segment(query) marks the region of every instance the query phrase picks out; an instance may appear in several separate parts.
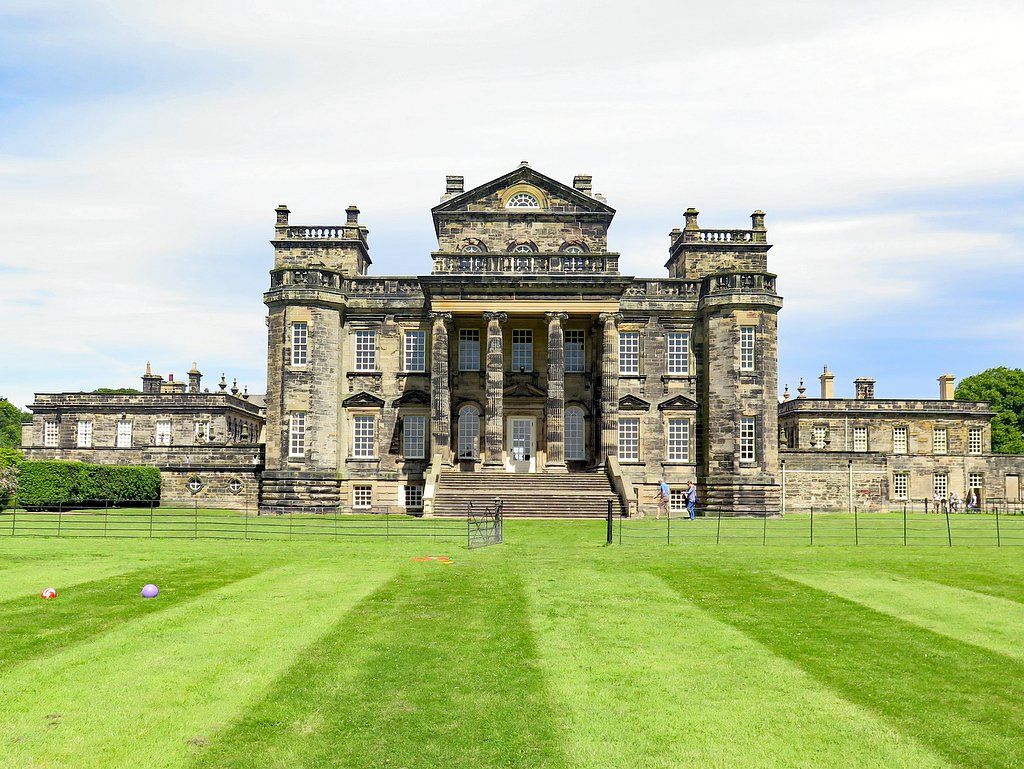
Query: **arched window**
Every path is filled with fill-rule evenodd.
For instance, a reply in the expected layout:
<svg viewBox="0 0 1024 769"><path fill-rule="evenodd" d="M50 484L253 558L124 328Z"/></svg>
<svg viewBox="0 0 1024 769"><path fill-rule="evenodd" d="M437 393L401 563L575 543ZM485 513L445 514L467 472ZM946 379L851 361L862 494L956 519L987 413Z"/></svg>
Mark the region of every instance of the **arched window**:
<svg viewBox="0 0 1024 769"><path fill-rule="evenodd" d="M518 244L512 248L512 253L523 254L532 254L535 250L528 244Z"/></svg>
<svg viewBox="0 0 1024 769"><path fill-rule="evenodd" d="M462 250L463 253L481 253L482 249L478 245L474 244L468 244L463 247Z"/></svg>
<svg viewBox="0 0 1024 769"><path fill-rule="evenodd" d="M506 208L539 208L539 201L534 195L524 192L519 192L510 197L506 204Z"/></svg>
<svg viewBox="0 0 1024 769"><path fill-rule="evenodd" d="M585 252L582 246L575 244L566 246L563 250L563 253L572 254L581 254Z"/></svg>
<svg viewBox="0 0 1024 769"><path fill-rule="evenodd" d="M480 423L479 412L475 406L467 404L460 408L458 422L458 444L457 449L458 459L476 459L479 454L479 443Z"/></svg>
<svg viewBox="0 0 1024 769"><path fill-rule="evenodd" d="M583 410L577 406L571 406L565 409L564 420L564 447L566 460L575 461L585 460L585 423Z"/></svg>

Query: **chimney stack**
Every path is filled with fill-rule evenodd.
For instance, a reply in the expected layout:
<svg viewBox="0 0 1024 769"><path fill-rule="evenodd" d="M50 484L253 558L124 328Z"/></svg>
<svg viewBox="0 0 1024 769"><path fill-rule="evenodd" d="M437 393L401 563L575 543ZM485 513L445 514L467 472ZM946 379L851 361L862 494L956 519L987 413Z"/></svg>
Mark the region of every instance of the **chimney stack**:
<svg viewBox="0 0 1024 769"><path fill-rule="evenodd" d="M146 394L159 394L162 380L161 376L152 374L150 362L147 361L145 374L142 377L142 391Z"/></svg>
<svg viewBox="0 0 1024 769"><path fill-rule="evenodd" d="M697 219L699 213L696 208L690 207L684 213L685 222L684 231L699 231L700 229Z"/></svg>
<svg viewBox="0 0 1024 769"><path fill-rule="evenodd" d="M946 401L951 401L955 399L955 386L954 388L955 378L953 374L942 374L938 379L939 385L939 400Z"/></svg>
<svg viewBox="0 0 1024 769"><path fill-rule="evenodd" d="M592 175L578 174L573 178L573 187L577 190L587 195L591 195L593 187L592 182Z"/></svg>
<svg viewBox="0 0 1024 769"><path fill-rule="evenodd" d="M285 204L280 204L275 208L276 216L276 226L280 227L284 227L288 225L290 211Z"/></svg>
<svg viewBox="0 0 1024 769"><path fill-rule="evenodd" d="M348 225L357 225L358 223L359 209L355 205L351 205L346 208L346 221Z"/></svg>
<svg viewBox="0 0 1024 769"><path fill-rule="evenodd" d="M189 384L188 389L190 393L195 393L197 394L201 392L201 374L197 368L196 362L193 362L193 366L188 372L188 376Z"/></svg>
<svg viewBox="0 0 1024 769"><path fill-rule="evenodd" d="M855 396L857 400L869 400L874 399L874 391L875 379L868 377L858 377L854 382L856 395Z"/></svg>
<svg viewBox="0 0 1024 769"><path fill-rule="evenodd" d="M451 196L457 195L464 192L464 177L461 175L446 175L446 195Z"/></svg>
<svg viewBox="0 0 1024 769"><path fill-rule="evenodd" d="M826 363L824 367L823 372L819 377L820 383L820 395L821 399L835 399L834 388L834 383L835 375L829 371Z"/></svg>

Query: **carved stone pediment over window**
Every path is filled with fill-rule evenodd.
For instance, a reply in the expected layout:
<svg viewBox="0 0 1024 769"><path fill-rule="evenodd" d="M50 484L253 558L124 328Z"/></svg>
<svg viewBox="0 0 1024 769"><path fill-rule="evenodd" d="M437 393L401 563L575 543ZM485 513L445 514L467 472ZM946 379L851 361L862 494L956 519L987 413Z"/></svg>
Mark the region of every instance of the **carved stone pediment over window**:
<svg viewBox="0 0 1024 769"><path fill-rule="evenodd" d="M411 390L404 393L392 402L392 407L396 407L408 405L429 405L431 401L428 393L417 390Z"/></svg>
<svg viewBox="0 0 1024 769"><path fill-rule="evenodd" d="M347 398L342 402L342 406L346 408L383 408L385 404L384 400L370 393L364 392L359 392Z"/></svg>
<svg viewBox="0 0 1024 769"><path fill-rule="evenodd" d="M519 382L504 388L503 393L504 398L530 398L547 397L547 393L543 390L531 384L524 382Z"/></svg>
<svg viewBox="0 0 1024 769"><path fill-rule="evenodd" d="M697 403L691 399L681 395L679 395L662 402L658 406L659 410L666 411L696 411L698 407Z"/></svg>
<svg viewBox="0 0 1024 769"><path fill-rule="evenodd" d="M650 403L634 395L626 395L619 399L619 411L648 411L651 405Z"/></svg>

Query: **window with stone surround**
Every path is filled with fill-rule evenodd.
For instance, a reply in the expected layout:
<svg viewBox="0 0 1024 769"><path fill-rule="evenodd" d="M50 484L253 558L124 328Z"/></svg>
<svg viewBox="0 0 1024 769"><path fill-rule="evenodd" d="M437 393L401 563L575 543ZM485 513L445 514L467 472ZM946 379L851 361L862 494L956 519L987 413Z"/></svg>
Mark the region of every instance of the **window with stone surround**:
<svg viewBox="0 0 1024 769"><path fill-rule="evenodd" d="M76 443L77 447L82 448L91 448L93 436L93 421L81 420L77 422Z"/></svg>
<svg viewBox="0 0 1024 769"><path fill-rule="evenodd" d="M670 418L668 422L667 449L667 457L669 461L678 462L690 462L690 420L685 418Z"/></svg>
<svg viewBox="0 0 1024 769"><path fill-rule="evenodd" d="M933 476L933 493L934 497L943 500L947 498L948 486L948 473L935 473Z"/></svg>
<svg viewBox="0 0 1024 769"><path fill-rule="evenodd" d="M667 337L667 373L674 375L689 375L689 332L668 332Z"/></svg>
<svg viewBox="0 0 1024 769"><path fill-rule="evenodd" d="M979 427L971 427L968 431L968 453L974 455L980 455L983 451L983 429Z"/></svg>
<svg viewBox="0 0 1024 769"><path fill-rule="evenodd" d="M564 419L564 443L565 459L572 461L581 461L586 459L585 452L585 419L583 410L577 406L570 406L565 410Z"/></svg>
<svg viewBox="0 0 1024 769"><path fill-rule="evenodd" d="M566 373L582 373L585 369L585 331L578 329L566 329L564 332L564 349L565 369Z"/></svg>
<svg viewBox="0 0 1024 769"><path fill-rule="evenodd" d="M741 417L739 424L739 440L740 462L756 462L756 417Z"/></svg>
<svg viewBox="0 0 1024 769"><path fill-rule="evenodd" d="M376 371L376 330L359 330L355 332L355 371Z"/></svg>
<svg viewBox="0 0 1024 769"><path fill-rule="evenodd" d="M155 434L154 439L155 445L171 445L171 420L157 420L155 428Z"/></svg>
<svg viewBox="0 0 1024 769"><path fill-rule="evenodd" d="M376 417L371 415L358 415L353 418L353 447L352 454L353 458L371 459L376 457Z"/></svg>
<svg viewBox="0 0 1024 769"><path fill-rule="evenodd" d="M640 332L619 332L619 347L618 351L619 363L619 371L620 375L638 375L640 371Z"/></svg>
<svg viewBox="0 0 1024 769"><path fill-rule="evenodd" d="M909 480L909 476L907 472L895 472L893 475L893 484L892 499L903 500L908 499Z"/></svg>
<svg viewBox="0 0 1024 769"><path fill-rule="evenodd" d="M458 459L477 459L479 452L479 442L480 424L479 413L476 407L472 405L465 405L459 410L458 427Z"/></svg>
<svg viewBox="0 0 1024 769"><path fill-rule="evenodd" d="M306 412L291 412L289 415L289 457L305 457L305 446Z"/></svg>
<svg viewBox="0 0 1024 769"><path fill-rule="evenodd" d="M404 338L404 370L407 372L422 372L426 370L425 353L425 344L426 334L424 330L406 331Z"/></svg>
<svg viewBox="0 0 1024 769"><path fill-rule="evenodd" d="M296 322L292 324L292 334L291 347L292 359L291 361L293 366L304 366L307 364L308 350L308 324L305 322Z"/></svg>
<svg viewBox="0 0 1024 769"><path fill-rule="evenodd" d="M823 425L815 425L812 429L812 448L823 449L825 448L828 437L828 427Z"/></svg>
<svg viewBox="0 0 1024 769"><path fill-rule="evenodd" d="M372 505L372 485L357 484L353 486L353 507L357 509L369 509Z"/></svg>
<svg viewBox="0 0 1024 769"><path fill-rule="evenodd" d="M756 327L752 326L740 326L740 371L754 371L755 367L755 349Z"/></svg>
<svg viewBox="0 0 1024 769"><path fill-rule="evenodd" d="M669 509L673 512L681 512L686 511L686 489L674 489L670 488L669 501Z"/></svg>
<svg viewBox="0 0 1024 769"><path fill-rule="evenodd" d="M423 505L423 499L424 489L423 485L411 484L403 486L404 503L404 507L408 509L422 509Z"/></svg>
<svg viewBox="0 0 1024 769"><path fill-rule="evenodd" d="M459 371L480 371L480 331L477 329L460 329L459 334Z"/></svg>
<svg viewBox="0 0 1024 769"><path fill-rule="evenodd" d="M639 445L640 419L635 417L620 417L618 424L618 458L620 462L634 462L639 461Z"/></svg>
<svg viewBox="0 0 1024 769"><path fill-rule="evenodd" d="M506 208L539 208L539 202L536 196L525 192L520 192L511 196L506 203Z"/></svg>
<svg viewBox="0 0 1024 769"><path fill-rule="evenodd" d="M198 420L194 422L194 440L196 443L203 442L209 442L211 437L211 423L207 420ZM240 429L239 431L239 439L240 437Z"/></svg>
<svg viewBox="0 0 1024 769"><path fill-rule="evenodd" d="M57 447L59 438L59 429L57 421L53 420L48 420L44 422L43 439L43 443L44 447Z"/></svg>
<svg viewBox="0 0 1024 769"><path fill-rule="evenodd" d="M946 454L948 449L948 432L946 427L937 427L933 429L933 454Z"/></svg>
<svg viewBox="0 0 1024 769"><path fill-rule="evenodd" d="M866 427L853 427L852 431L853 439L853 451L858 452L864 452L868 451L868 431Z"/></svg>
<svg viewBox="0 0 1024 769"><path fill-rule="evenodd" d="M128 448L132 446L132 421L125 419L117 422L115 438L115 447L120 448Z"/></svg>
<svg viewBox="0 0 1024 769"><path fill-rule="evenodd" d="M531 329L513 329L512 336L512 370L529 372L533 370L533 333Z"/></svg>
<svg viewBox="0 0 1024 769"><path fill-rule="evenodd" d="M426 417L422 415L408 415L403 418L403 456L408 459L423 459L425 454Z"/></svg>
<svg viewBox="0 0 1024 769"><path fill-rule="evenodd" d="M968 474L968 491L972 489L982 490L984 487L984 474L979 472L972 472Z"/></svg>
<svg viewBox="0 0 1024 769"><path fill-rule="evenodd" d="M906 454L908 451L908 426L897 426L893 428L893 452L896 454Z"/></svg>

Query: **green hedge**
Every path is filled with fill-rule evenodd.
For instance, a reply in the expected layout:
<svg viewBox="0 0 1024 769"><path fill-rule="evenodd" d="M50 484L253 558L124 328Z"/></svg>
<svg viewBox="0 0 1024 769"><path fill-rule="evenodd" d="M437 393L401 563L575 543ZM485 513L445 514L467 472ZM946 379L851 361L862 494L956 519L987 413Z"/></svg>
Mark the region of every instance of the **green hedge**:
<svg viewBox="0 0 1024 769"><path fill-rule="evenodd" d="M139 502L158 501L160 492L160 471L154 467L97 465L78 462L53 460L49 461L21 461L18 482L18 503L25 507L45 507L61 505L75 505L90 502Z"/></svg>

